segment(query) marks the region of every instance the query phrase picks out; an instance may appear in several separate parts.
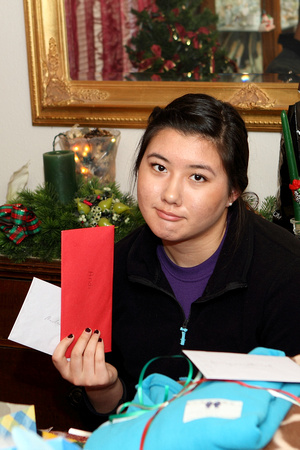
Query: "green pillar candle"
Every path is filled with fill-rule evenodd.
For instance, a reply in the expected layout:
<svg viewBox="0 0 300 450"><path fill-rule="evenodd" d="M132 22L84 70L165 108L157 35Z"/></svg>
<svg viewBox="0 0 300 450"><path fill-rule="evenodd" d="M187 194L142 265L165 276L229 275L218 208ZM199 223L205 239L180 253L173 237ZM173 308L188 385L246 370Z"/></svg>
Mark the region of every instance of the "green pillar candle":
<svg viewBox="0 0 300 450"><path fill-rule="evenodd" d="M63 150L59 151L54 150L43 154L44 170L44 174L45 182L53 185L58 195L59 199L62 203L68 203L73 199L77 188L76 185L76 178L75 167L74 152L72 151Z"/></svg>
<svg viewBox="0 0 300 450"><path fill-rule="evenodd" d="M284 141L285 145L287 160L290 179L290 183L292 184L294 180L298 180L299 178L298 170L296 161L292 139L290 129L286 112L282 110L281 117L283 132ZM293 203L295 218L297 221L300 220L300 204L296 202L293 194Z"/></svg>

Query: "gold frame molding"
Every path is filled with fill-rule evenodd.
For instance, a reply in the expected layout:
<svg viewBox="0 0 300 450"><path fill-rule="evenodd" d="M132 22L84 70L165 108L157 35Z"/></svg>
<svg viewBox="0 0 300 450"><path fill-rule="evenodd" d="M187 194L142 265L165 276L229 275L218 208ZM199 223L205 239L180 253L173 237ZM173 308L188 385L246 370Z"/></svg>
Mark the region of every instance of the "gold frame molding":
<svg viewBox="0 0 300 450"><path fill-rule="evenodd" d="M300 100L297 83L259 83L255 84L212 82L152 82L82 81L71 80L69 74L63 0L23 0L25 22L32 115L32 125L69 126L76 124L103 127L132 128L145 128L148 116L155 105L164 106L172 99L189 92L203 92L234 104L242 114L249 131L268 131L275 132L281 130L280 112Z"/></svg>

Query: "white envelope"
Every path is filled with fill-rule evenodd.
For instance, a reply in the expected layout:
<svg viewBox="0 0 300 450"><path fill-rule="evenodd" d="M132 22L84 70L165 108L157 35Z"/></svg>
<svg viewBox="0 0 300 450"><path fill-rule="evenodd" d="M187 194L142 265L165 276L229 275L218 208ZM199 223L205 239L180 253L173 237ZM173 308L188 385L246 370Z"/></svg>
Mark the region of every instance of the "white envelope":
<svg viewBox="0 0 300 450"><path fill-rule="evenodd" d="M188 350L183 350L183 352L195 365L207 379L222 380L232 380L281 382L300 383L300 366L287 357L283 357L266 355L246 354L219 352L215 352Z"/></svg>
<svg viewBox="0 0 300 450"><path fill-rule="evenodd" d="M58 344L60 340L61 293L61 288L53 284L44 281L37 278L33 278L30 288L12 329L7 339L51 355Z"/></svg>

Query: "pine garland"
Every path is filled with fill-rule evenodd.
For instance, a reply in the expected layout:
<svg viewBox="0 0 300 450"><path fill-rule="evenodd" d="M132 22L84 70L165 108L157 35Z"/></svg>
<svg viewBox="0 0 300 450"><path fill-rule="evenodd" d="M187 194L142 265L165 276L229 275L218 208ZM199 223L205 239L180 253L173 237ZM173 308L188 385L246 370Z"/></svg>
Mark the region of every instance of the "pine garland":
<svg viewBox="0 0 300 450"><path fill-rule="evenodd" d="M257 194L253 192L246 191L241 195L244 201L248 208L265 218L267 220L271 222L273 221L274 216L277 206L277 198L274 196L267 196L262 202L259 206L259 198Z"/></svg>
<svg viewBox="0 0 300 450"><path fill-rule="evenodd" d="M262 202L261 206L259 210L259 214L269 221L272 221L274 216L274 212L276 211L277 205L277 201L276 197L272 196L267 196Z"/></svg>
<svg viewBox="0 0 300 450"><path fill-rule="evenodd" d="M67 204L63 204L59 202L57 194L51 185L38 186L35 191L24 190L19 193L12 203L20 203L33 212L40 221L40 232L32 236L28 236L18 245L8 239L4 232L0 231L0 254L8 257L16 262L23 262L29 258L36 258L47 262L60 259L61 255L61 231L92 226L89 222L81 220L82 215L79 210L79 201L87 201L96 205L103 199L112 198L114 202L120 203L126 206L125 211L120 214L113 216L111 211L105 210L102 216L113 217L111 223L115 225L115 242L120 240L133 230L142 224L144 220L133 197L128 194L123 194L115 182L106 186L102 186L96 177L88 181L80 180L78 190L73 201Z"/></svg>
<svg viewBox="0 0 300 450"><path fill-rule="evenodd" d="M95 226L100 219L107 221L115 226L115 243L145 222L135 200L131 195L122 193L118 185L114 183L104 186L100 182L98 178L93 178L87 182L82 179L78 181L78 190L72 202L65 204L59 202L57 194L51 185L38 186L36 191L24 190L19 193L12 203L20 203L35 214L40 221L40 232L34 235L28 236L18 245L8 239L5 233L0 230L0 253L16 262L23 262L29 258L36 258L42 261L60 260L61 254L61 234L62 230L76 229L91 226ZM265 198L259 209L258 202L251 205L251 196L257 198L254 193L246 193L248 197L246 200L255 211L271 222L273 218L273 214L276 209L277 201L273 195ZM98 212L100 202L110 200L111 205ZM84 212L81 208L85 206L88 211ZM121 212L115 207L121 207Z"/></svg>

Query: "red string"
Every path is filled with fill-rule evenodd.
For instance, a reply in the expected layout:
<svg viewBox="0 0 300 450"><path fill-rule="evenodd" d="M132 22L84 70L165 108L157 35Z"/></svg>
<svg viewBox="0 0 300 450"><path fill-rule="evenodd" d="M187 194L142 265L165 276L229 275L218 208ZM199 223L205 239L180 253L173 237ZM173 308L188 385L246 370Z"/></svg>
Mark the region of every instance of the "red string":
<svg viewBox="0 0 300 450"><path fill-rule="evenodd" d="M182 394L182 390L180 395L176 396L167 402L161 405L155 413L147 422L143 431L140 444L140 450L144 450L144 445L147 433L148 433L150 426L155 418L163 408L180 396L186 395L191 392L200 384L205 381L210 381L206 379L201 379L196 382L192 382L191 386L192 387Z"/></svg>
<svg viewBox="0 0 300 450"><path fill-rule="evenodd" d="M154 419L163 408L165 406L161 406L155 413L147 422L143 431L143 433L141 439L140 446L140 450L143 450L146 437L147 434L151 424L152 423Z"/></svg>
<svg viewBox="0 0 300 450"><path fill-rule="evenodd" d="M260 386L250 385L244 382L235 380L221 380L224 381L239 384L242 386L255 389L272 390L283 394L293 399L298 402L300 402L300 398L296 396L289 392L285 391L281 389L277 389L269 387L264 387Z"/></svg>
<svg viewBox="0 0 300 450"><path fill-rule="evenodd" d="M186 391L183 395L186 395L191 392L199 385L205 382L218 381L238 384L244 387L250 388L254 389L271 390L284 394L292 398L298 402L300 402L300 398L286 391L279 389L270 388L261 386L250 385L244 382L236 380L214 380L204 378L192 383L192 388ZM176 400L177 396L176 396L168 402L160 406L153 416L148 420L144 428L141 439L140 446L140 450L144 449L145 440L150 427L155 418L163 408L173 401Z"/></svg>

